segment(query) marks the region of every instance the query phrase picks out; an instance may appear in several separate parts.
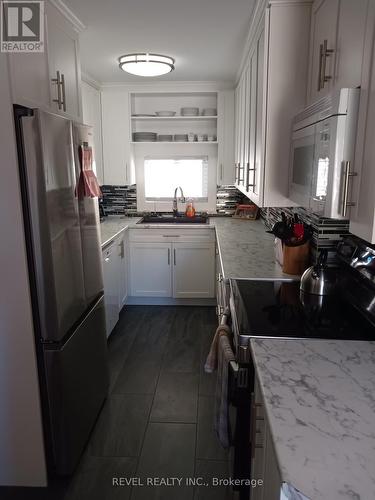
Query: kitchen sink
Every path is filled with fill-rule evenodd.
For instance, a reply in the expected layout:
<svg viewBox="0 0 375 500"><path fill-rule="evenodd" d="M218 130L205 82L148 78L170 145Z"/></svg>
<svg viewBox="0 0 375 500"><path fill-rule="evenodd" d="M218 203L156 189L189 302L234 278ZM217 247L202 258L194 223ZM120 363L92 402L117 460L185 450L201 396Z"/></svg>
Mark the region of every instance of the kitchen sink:
<svg viewBox="0 0 375 500"><path fill-rule="evenodd" d="M208 215L197 215L194 217L188 217L184 215L180 215L174 216L171 214L150 214L144 216L137 224L164 224L162 223L169 224L206 224L208 221Z"/></svg>

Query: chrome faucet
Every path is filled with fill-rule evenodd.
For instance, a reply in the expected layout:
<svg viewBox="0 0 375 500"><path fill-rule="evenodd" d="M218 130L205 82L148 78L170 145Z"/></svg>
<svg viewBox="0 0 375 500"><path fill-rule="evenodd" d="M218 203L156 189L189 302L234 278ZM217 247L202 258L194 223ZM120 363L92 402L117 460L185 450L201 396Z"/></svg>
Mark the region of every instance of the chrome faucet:
<svg viewBox="0 0 375 500"><path fill-rule="evenodd" d="M180 186L175 188L174 196L173 201L173 215L176 217L178 214L178 208L177 191L180 190L181 197L179 199L180 202L185 203L185 199L183 191L181 187Z"/></svg>

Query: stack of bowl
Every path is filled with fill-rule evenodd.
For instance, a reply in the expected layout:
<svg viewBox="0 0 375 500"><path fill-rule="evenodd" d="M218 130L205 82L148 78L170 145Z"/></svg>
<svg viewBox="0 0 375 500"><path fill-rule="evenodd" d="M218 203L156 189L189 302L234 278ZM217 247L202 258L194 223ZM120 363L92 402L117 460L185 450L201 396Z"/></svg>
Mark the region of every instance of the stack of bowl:
<svg viewBox="0 0 375 500"><path fill-rule="evenodd" d="M134 132L133 135L133 141L136 142L153 142L157 141L157 134L153 132Z"/></svg>
<svg viewBox="0 0 375 500"><path fill-rule="evenodd" d="M195 107L184 107L180 109L181 116L199 116L199 108Z"/></svg>

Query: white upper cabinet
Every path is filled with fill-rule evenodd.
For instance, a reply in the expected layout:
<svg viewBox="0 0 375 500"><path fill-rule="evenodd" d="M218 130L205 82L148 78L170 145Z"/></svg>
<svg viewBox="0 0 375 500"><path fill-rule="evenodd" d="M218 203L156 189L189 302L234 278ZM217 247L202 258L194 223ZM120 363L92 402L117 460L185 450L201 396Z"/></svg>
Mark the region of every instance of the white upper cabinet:
<svg viewBox="0 0 375 500"><path fill-rule="evenodd" d="M368 12L366 30L361 89L361 94L356 148L354 166L353 170L357 175L352 178L352 197L349 201L355 204L350 208L350 232L371 243L375 243L375 170L374 166L375 150L374 132L375 128L375 44L374 39L375 13L375 2L372 2Z"/></svg>
<svg viewBox="0 0 375 500"><path fill-rule="evenodd" d="M293 2L287 1L270 1L264 10L264 2L259 3L252 22L248 57L243 68L236 91L235 146L236 186L259 206L290 206L294 204L288 199L288 181L291 127L293 117L305 104L308 69L308 51L311 3L302 0Z"/></svg>
<svg viewBox="0 0 375 500"><path fill-rule="evenodd" d="M94 131L94 148L96 168L96 173L100 184L104 184L103 165L102 131L101 112L101 98L100 91L85 82L82 82L82 106L83 122L88 125L92 126Z"/></svg>
<svg viewBox="0 0 375 500"><path fill-rule="evenodd" d="M81 107L81 75L79 59L79 47L78 34L60 12L50 4L46 3L47 21L47 39L50 83L51 87L52 102L52 106L56 112L65 113L71 117L79 119L82 118Z"/></svg>
<svg viewBox="0 0 375 500"><path fill-rule="evenodd" d="M218 117L217 128L218 156L217 185L231 185L235 183L234 159L234 91L232 90L218 92L218 100L217 107Z"/></svg>
<svg viewBox="0 0 375 500"><path fill-rule="evenodd" d="M70 21L54 4L45 1L45 44L43 53L12 54L8 55L12 88L13 103L19 104L30 107L38 107L56 112L77 120L82 121L81 104L81 85L79 51L79 32L83 28L76 19L74 26Z"/></svg>
<svg viewBox="0 0 375 500"><path fill-rule="evenodd" d="M369 0L316 0L313 5L311 23L309 84L308 91L309 102L312 102L334 90L347 87L355 88L361 85L361 77L364 45L365 29Z"/></svg>
<svg viewBox="0 0 375 500"><path fill-rule="evenodd" d="M131 156L130 141L130 121L129 92L122 89L104 89L102 92L102 127L104 184L115 185L126 185L135 183L134 169Z"/></svg>
<svg viewBox="0 0 375 500"><path fill-rule="evenodd" d="M11 83L12 83L12 94L13 102L28 107L40 107L49 108L51 103L49 76L48 60L46 52L40 53L22 53L8 54ZM47 24L47 18L45 12L45 27Z"/></svg>

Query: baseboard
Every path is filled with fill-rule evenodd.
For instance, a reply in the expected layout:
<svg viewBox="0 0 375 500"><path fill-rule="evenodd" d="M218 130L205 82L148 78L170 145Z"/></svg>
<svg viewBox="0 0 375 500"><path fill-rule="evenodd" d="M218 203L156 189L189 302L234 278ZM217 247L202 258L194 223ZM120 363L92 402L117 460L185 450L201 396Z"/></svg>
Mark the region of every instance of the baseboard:
<svg viewBox="0 0 375 500"><path fill-rule="evenodd" d="M216 298L196 298L176 299L172 298L152 297L138 297L130 296L127 300L126 305L172 305L195 306L216 306Z"/></svg>

